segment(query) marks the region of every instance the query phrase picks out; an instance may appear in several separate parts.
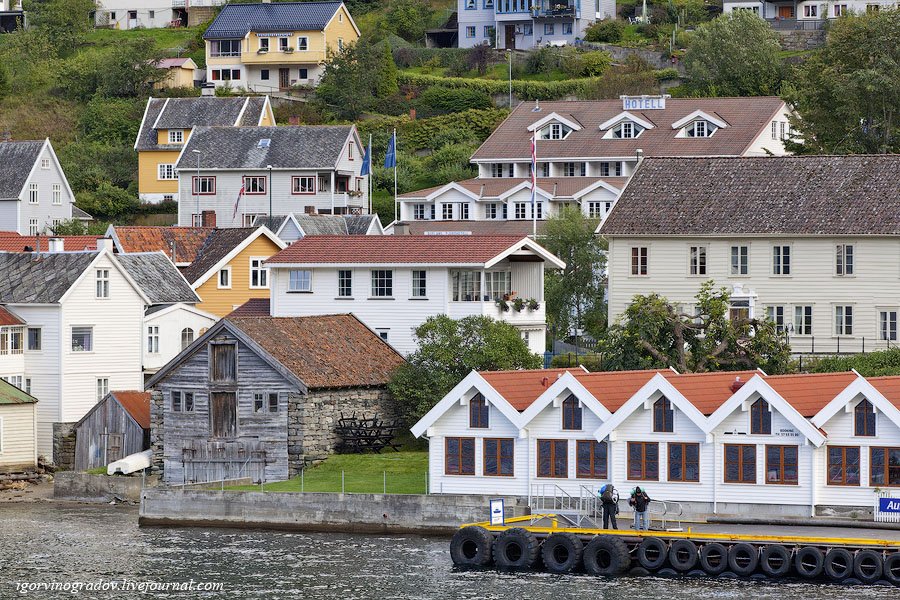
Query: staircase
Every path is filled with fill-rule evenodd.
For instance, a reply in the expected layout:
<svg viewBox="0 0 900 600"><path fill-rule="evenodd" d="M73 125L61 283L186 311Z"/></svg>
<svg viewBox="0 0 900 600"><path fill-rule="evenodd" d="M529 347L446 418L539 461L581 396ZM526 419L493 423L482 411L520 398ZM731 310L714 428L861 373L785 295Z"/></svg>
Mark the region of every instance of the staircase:
<svg viewBox="0 0 900 600"><path fill-rule="evenodd" d="M593 490L585 486L580 486L578 496L574 496L556 484L532 484L530 503L533 515L554 514L558 520L562 521L574 528L601 528L601 502Z"/></svg>

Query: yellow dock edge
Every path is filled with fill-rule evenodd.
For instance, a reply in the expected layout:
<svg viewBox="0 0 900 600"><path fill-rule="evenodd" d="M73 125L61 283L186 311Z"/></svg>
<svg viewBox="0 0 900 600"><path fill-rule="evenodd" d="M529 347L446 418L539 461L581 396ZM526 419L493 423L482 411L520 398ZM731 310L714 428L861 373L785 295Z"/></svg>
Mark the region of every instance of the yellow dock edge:
<svg viewBox="0 0 900 600"><path fill-rule="evenodd" d="M464 524L460 527L478 526L493 532L501 532L513 527L520 527L536 534L571 533L584 536L603 535L612 535L637 538L654 537L665 539L683 539L712 542L730 541L737 542L775 543L820 546L862 546L874 548L900 549L900 541L871 539L867 538L791 536L755 535L715 533L699 533L690 531L681 532L622 530L611 530L592 528L558 527L557 514L536 514L506 519L505 525L491 525L489 521ZM552 523L551 527L537 526L527 524L540 519L550 519Z"/></svg>

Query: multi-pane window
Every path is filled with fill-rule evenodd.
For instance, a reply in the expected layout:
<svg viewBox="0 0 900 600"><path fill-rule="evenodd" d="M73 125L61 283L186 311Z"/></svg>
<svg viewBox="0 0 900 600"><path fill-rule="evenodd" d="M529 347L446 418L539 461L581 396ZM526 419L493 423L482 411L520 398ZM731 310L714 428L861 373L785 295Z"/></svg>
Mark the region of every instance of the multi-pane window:
<svg viewBox="0 0 900 600"><path fill-rule="evenodd" d="M854 246L851 244L838 244L836 247L836 254L835 273L839 276L846 276L853 275L854 271Z"/></svg>
<svg viewBox="0 0 900 600"><path fill-rule="evenodd" d="M291 270L289 273L289 279L288 292L312 292L311 285L312 271L308 270Z"/></svg>
<svg viewBox="0 0 900 600"><path fill-rule="evenodd" d="M563 176L569 177L582 176L586 176L586 162L565 162L563 165Z"/></svg>
<svg viewBox="0 0 900 600"><path fill-rule="evenodd" d="M756 484L756 446L744 444L726 444L724 447L724 481L727 483L745 483Z"/></svg>
<svg viewBox="0 0 900 600"><path fill-rule="evenodd" d="M312 176L292 176L292 194L316 194L316 177Z"/></svg>
<svg viewBox="0 0 900 600"><path fill-rule="evenodd" d="M427 298L427 272L424 270L412 270L412 288L411 292L413 298Z"/></svg>
<svg viewBox="0 0 900 600"><path fill-rule="evenodd" d="M485 206L485 218L491 220L498 218L498 207L497 203L487 203Z"/></svg>
<svg viewBox="0 0 900 600"><path fill-rule="evenodd" d="M179 144L183 143L184 138L184 134L183 130L168 130L168 143L173 144Z"/></svg>
<svg viewBox="0 0 900 600"><path fill-rule="evenodd" d="M596 201L589 201L588 204L588 216L591 218L600 218L604 215L603 207L603 203Z"/></svg>
<svg viewBox="0 0 900 600"><path fill-rule="evenodd" d="M847 447L831 446L827 448L828 456L827 479L827 485L841 485L858 486L860 483L860 447Z"/></svg>
<svg viewBox="0 0 900 600"><path fill-rule="evenodd" d="M552 123L540 131L540 139L559 140L564 139L571 133L572 129L560 123Z"/></svg>
<svg viewBox="0 0 900 600"><path fill-rule="evenodd" d="M110 273L110 269L96 269L96 298L109 298L110 292L109 283Z"/></svg>
<svg viewBox="0 0 900 600"><path fill-rule="evenodd" d="M455 270L451 272L452 300L456 302L473 302L481 300L481 271Z"/></svg>
<svg viewBox="0 0 900 600"><path fill-rule="evenodd" d="M791 247L787 245L777 245L773 247L773 275L791 275Z"/></svg>
<svg viewBox="0 0 900 600"><path fill-rule="evenodd" d="M469 428L489 428L489 406L482 394L478 393L469 401Z"/></svg>
<svg viewBox="0 0 900 600"><path fill-rule="evenodd" d="M893 487L900 486L900 448L895 447L891 448L885 447L873 447L870 451L870 485L874 487L877 486L889 486Z"/></svg>
<svg viewBox="0 0 900 600"><path fill-rule="evenodd" d="M514 163L492 163L492 177L498 178L507 177L514 177Z"/></svg>
<svg viewBox="0 0 900 600"><path fill-rule="evenodd" d="M460 213L459 218L462 220L469 220L470 204L468 203L460 203Z"/></svg>
<svg viewBox="0 0 900 600"><path fill-rule="evenodd" d="M347 298L352 297L352 270L338 270L338 297Z"/></svg>
<svg viewBox="0 0 900 600"><path fill-rule="evenodd" d="M217 286L221 289L229 289L231 286L231 267L226 267L219 270Z"/></svg>
<svg viewBox="0 0 900 600"><path fill-rule="evenodd" d="M656 481L659 477L659 456L658 443L652 442L628 442L627 479L632 480L651 480Z"/></svg>
<svg viewBox="0 0 900 600"><path fill-rule="evenodd" d="M777 333L783 334L785 330L785 306L767 306L766 311L767 319L775 324Z"/></svg>
<svg viewBox="0 0 900 600"><path fill-rule="evenodd" d="M289 51L289 39L287 38L281 37L283 38L278 38L279 46L279 51L284 52Z"/></svg>
<svg viewBox="0 0 900 600"><path fill-rule="evenodd" d="M766 445L766 472L765 483L770 484L798 485L798 456L799 448L795 445Z"/></svg>
<svg viewBox="0 0 900 600"><path fill-rule="evenodd" d="M37 183L30 183L28 187L28 191L29 203L33 204L37 204L39 201L39 188Z"/></svg>
<svg viewBox="0 0 900 600"><path fill-rule="evenodd" d="M615 176L618 177L622 176L622 162L604 162L606 161L600 163L600 175L603 177Z"/></svg>
<svg viewBox="0 0 900 600"><path fill-rule="evenodd" d="M707 275L707 248L704 246L690 246L690 275Z"/></svg>
<svg viewBox="0 0 900 600"><path fill-rule="evenodd" d="M253 413L261 413L264 411L265 403L265 394L261 392L255 392L254 395Z"/></svg>
<svg viewBox="0 0 900 600"><path fill-rule="evenodd" d="M648 247L631 247L631 275L648 275Z"/></svg>
<svg viewBox="0 0 900 600"><path fill-rule="evenodd" d="M882 340L897 341L897 311L879 311L879 338Z"/></svg>
<svg viewBox="0 0 900 600"><path fill-rule="evenodd" d="M371 270L371 293L372 297L393 297L393 274L392 270Z"/></svg>
<svg viewBox="0 0 900 600"><path fill-rule="evenodd" d="M448 203L442 205L442 218L445 220L453 220L453 205Z"/></svg>
<svg viewBox="0 0 900 600"><path fill-rule="evenodd" d="M537 440L537 477L543 477L564 478L568 478L568 444L566 440Z"/></svg>
<svg viewBox="0 0 900 600"><path fill-rule="evenodd" d="M762 399L759 399L750 406L750 419L751 423L750 430L751 434L771 434L771 413L768 402Z"/></svg>
<svg viewBox="0 0 900 600"><path fill-rule="evenodd" d="M534 205L534 210L536 211L535 216L535 218L539 219L543 219L543 202L536 202Z"/></svg>
<svg viewBox="0 0 900 600"><path fill-rule="evenodd" d="M485 273L485 301L498 301L511 292L511 273L508 271L493 271Z"/></svg>
<svg viewBox="0 0 900 600"><path fill-rule="evenodd" d="M699 444L695 443L667 443L668 455L668 481L695 482L699 481Z"/></svg>
<svg viewBox="0 0 900 600"><path fill-rule="evenodd" d="M873 406L869 401L864 399L855 406L854 411L854 435L864 437L872 437L876 436L876 418Z"/></svg>
<svg viewBox="0 0 900 600"><path fill-rule="evenodd" d="M514 211L515 219L527 219L527 203L514 203Z"/></svg>
<svg viewBox="0 0 900 600"><path fill-rule="evenodd" d="M244 193L249 195L258 194L265 194L266 190L267 178L264 176L246 176L243 178L244 182Z"/></svg>
<svg viewBox="0 0 900 600"><path fill-rule="evenodd" d="M250 259L250 288L268 288L268 269L263 266L265 258L258 257Z"/></svg>
<svg viewBox="0 0 900 600"><path fill-rule="evenodd" d="M713 124L705 120L697 120L686 127L685 132L688 137L710 137L716 131L717 127Z"/></svg>
<svg viewBox="0 0 900 600"><path fill-rule="evenodd" d="M38 235L39 229L39 222L37 218L29 218L29 235L34 236Z"/></svg>
<svg viewBox="0 0 900 600"><path fill-rule="evenodd" d="M664 397L655 401L653 405L653 432L673 432L674 411L669 400Z"/></svg>
<svg viewBox="0 0 900 600"><path fill-rule="evenodd" d="M147 352L151 354L159 353L159 326L148 326L147 331Z"/></svg>
<svg viewBox="0 0 900 600"><path fill-rule="evenodd" d="M240 56L241 52L241 39L227 39L225 40L213 40L211 43L211 57L233 57Z"/></svg>
<svg viewBox="0 0 900 600"><path fill-rule="evenodd" d="M540 163L541 175L541 177L550 177L551 165L549 162L542 162L544 163Z"/></svg>
<svg viewBox="0 0 900 600"><path fill-rule="evenodd" d="M24 330L20 327L14 328L0 328L0 355L6 355L8 354L15 355L23 353L23 342Z"/></svg>
<svg viewBox="0 0 900 600"><path fill-rule="evenodd" d="M498 439L490 438L483 439L483 474L486 476L514 476L514 444L515 440L511 438L502 438Z"/></svg>
<svg viewBox="0 0 900 600"><path fill-rule="evenodd" d="M729 320L735 322L747 321L750 317L750 301L747 299L735 298L731 297L729 304Z"/></svg>
<svg viewBox="0 0 900 600"><path fill-rule="evenodd" d="M40 328L29 327L27 330L27 349L30 351L40 351L42 347L42 329Z"/></svg>
<svg viewBox="0 0 900 600"><path fill-rule="evenodd" d="M273 413L278 412L279 406L279 397L277 393L268 393L268 412Z"/></svg>
<svg viewBox="0 0 900 600"><path fill-rule="evenodd" d="M413 204L413 220L426 220L426 204Z"/></svg>
<svg viewBox="0 0 900 600"><path fill-rule="evenodd" d="M216 178L213 176L192 176L192 193L196 195L210 195L215 194L216 188Z"/></svg>
<svg viewBox="0 0 900 600"><path fill-rule="evenodd" d="M91 352L93 349L93 327L72 327L71 336L71 347L73 352Z"/></svg>
<svg viewBox="0 0 900 600"><path fill-rule="evenodd" d="M576 442L576 477L581 478L604 479L608 477L608 448L606 442L600 442L593 440L580 440Z"/></svg>
<svg viewBox="0 0 900 600"><path fill-rule="evenodd" d="M96 378L96 398L98 402L104 398L109 392L109 379L105 377L101 378Z"/></svg>
<svg viewBox="0 0 900 600"><path fill-rule="evenodd" d="M51 189L51 194L52 204L57 205L61 205L61 184L52 184Z"/></svg>
<svg viewBox="0 0 900 600"><path fill-rule="evenodd" d="M194 341L195 333L192 328L184 328L181 332L181 349L183 350L189 346Z"/></svg>
<svg viewBox="0 0 900 600"><path fill-rule="evenodd" d="M612 130L612 138L625 139L636 138L641 134L644 128L636 123L629 121L624 121Z"/></svg>
<svg viewBox="0 0 900 600"><path fill-rule="evenodd" d="M445 474L450 475L475 475L475 438L448 437L445 441Z"/></svg>
<svg viewBox="0 0 900 600"><path fill-rule="evenodd" d="M795 306L794 333L797 335L812 335L812 306Z"/></svg>
<svg viewBox="0 0 900 600"><path fill-rule="evenodd" d="M749 272L749 246L743 245L741 246L731 246L730 253L731 253L730 272L731 275L747 275Z"/></svg>
<svg viewBox="0 0 900 600"><path fill-rule="evenodd" d="M579 404L578 399L573 395L569 395L562 403L562 430L582 430L582 408Z"/></svg>
<svg viewBox="0 0 900 600"><path fill-rule="evenodd" d="M853 306L847 305L834 306L835 324L835 335L846 335L848 336L853 334Z"/></svg>

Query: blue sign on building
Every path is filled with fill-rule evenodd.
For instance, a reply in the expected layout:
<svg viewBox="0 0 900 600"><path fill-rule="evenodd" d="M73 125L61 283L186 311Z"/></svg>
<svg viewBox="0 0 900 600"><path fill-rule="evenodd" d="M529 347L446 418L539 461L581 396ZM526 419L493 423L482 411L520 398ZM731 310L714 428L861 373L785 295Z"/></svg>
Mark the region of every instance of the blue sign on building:
<svg viewBox="0 0 900 600"><path fill-rule="evenodd" d="M900 498L891 498L879 498L879 512L900 513Z"/></svg>

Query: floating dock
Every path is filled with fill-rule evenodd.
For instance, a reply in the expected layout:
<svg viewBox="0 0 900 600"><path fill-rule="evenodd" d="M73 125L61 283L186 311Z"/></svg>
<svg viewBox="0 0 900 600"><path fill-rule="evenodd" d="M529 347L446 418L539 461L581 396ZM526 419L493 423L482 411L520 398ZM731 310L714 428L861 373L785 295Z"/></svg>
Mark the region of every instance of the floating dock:
<svg viewBox="0 0 900 600"><path fill-rule="evenodd" d="M602 576L651 573L663 576L702 575L713 577L748 577L762 575L771 579L792 578L840 583L885 584L900 586L900 541L883 540L854 537L817 537L777 535L680 532L613 530L573 527L565 515L543 514L507 519L503 525L492 525L488 522L463 525L451 540L451 557L456 566L466 568L496 568L522 570L542 569L554 573L584 572Z"/></svg>

